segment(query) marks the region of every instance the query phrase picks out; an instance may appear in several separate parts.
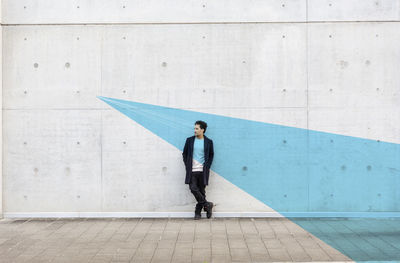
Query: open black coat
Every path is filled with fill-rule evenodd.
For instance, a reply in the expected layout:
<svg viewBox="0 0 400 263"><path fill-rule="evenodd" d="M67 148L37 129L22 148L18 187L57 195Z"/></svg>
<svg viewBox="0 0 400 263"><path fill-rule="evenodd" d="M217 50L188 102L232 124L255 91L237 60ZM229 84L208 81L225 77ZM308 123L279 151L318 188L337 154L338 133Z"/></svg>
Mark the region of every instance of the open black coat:
<svg viewBox="0 0 400 263"><path fill-rule="evenodd" d="M192 136L187 138L185 144L182 155L186 170L185 184L189 184L191 179L192 172L193 152L195 136ZM213 159L214 156L213 141L204 135L204 155L205 162L203 165L203 179L204 185L208 185L209 177L209 172Z"/></svg>

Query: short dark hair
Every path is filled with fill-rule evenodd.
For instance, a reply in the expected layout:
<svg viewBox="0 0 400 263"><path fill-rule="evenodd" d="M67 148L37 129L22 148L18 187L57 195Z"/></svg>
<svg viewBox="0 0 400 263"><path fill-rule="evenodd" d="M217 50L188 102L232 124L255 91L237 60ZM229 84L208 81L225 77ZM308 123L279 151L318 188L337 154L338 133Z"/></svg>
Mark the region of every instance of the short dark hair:
<svg viewBox="0 0 400 263"><path fill-rule="evenodd" d="M207 127L207 123L203 121L199 120L195 122L195 126L196 124L200 125L200 128L203 129L204 129L204 134L206 131Z"/></svg>

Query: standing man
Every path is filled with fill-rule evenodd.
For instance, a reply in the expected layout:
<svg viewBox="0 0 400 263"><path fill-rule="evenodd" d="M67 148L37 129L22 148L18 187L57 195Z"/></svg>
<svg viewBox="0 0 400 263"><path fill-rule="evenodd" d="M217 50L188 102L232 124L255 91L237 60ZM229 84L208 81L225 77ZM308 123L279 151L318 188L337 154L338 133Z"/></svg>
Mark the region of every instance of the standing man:
<svg viewBox="0 0 400 263"><path fill-rule="evenodd" d="M194 133L195 135L187 138L185 144L184 149L182 154L184 163L186 167L186 173L185 184L189 184L189 187L197 202L195 210L195 215L194 219L196 220L201 218L201 211L203 207L207 213L207 218L210 218L212 214L213 203L206 201L205 188L208 184L209 176L209 172L213 159L214 154L213 141L206 136L204 134L207 128L207 123L203 121L199 120L195 122Z"/></svg>

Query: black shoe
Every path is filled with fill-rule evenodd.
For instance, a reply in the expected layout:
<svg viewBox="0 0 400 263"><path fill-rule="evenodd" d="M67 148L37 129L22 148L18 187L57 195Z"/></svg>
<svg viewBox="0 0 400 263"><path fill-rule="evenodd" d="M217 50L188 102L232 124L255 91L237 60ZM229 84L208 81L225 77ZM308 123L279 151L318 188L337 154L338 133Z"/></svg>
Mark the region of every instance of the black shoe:
<svg viewBox="0 0 400 263"><path fill-rule="evenodd" d="M196 203L195 213L194 220L197 220L201 218L201 211L203 207L201 205L197 204Z"/></svg>
<svg viewBox="0 0 400 263"><path fill-rule="evenodd" d="M207 218L210 218L212 216L212 212L213 204L212 202L208 202L204 207L204 209L207 213Z"/></svg>

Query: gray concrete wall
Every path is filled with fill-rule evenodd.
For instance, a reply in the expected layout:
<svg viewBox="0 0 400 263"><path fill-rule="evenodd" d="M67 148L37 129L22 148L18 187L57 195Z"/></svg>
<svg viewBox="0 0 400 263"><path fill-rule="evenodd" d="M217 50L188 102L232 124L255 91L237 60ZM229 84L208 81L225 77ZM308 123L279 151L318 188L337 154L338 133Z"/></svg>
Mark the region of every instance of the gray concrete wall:
<svg viewBox="0 0 400 263"><path fill-rule="evenodd" d="M1 160L0 164L0 214L0 218L3 218L3 185L2 181L3 177L2 166L3 163ZM2 32L3 28L2 21L2 0L0 0L0 61L2 61ZM0 133L0 142L1 148L3 148L2 129L3 131L2 113L0 116L0 122L1 126ZM0 81L2 87L2 63L0 63ZM0 91L0 99L1 97L0 103L2 109L2 88ZM3 151L0 151L0 161L3 157Z"/></svg>
<svg viewBox="0 0 400 263"><path fill-rule="evenodd" d="M98 95L241 118L398 143L400 143L399 89L400 85L400 0L372 1L322 1L318 0L268 1L105 1L42 1L3 0L3 124L3 210L6 216L30 215L100 215L123 212L133 215L144 212L160 215L178 212L190 216L194 206L194 199L184 182L184 170L180 151L97 99ZM270 208L216 174L212 174L210 185L207 189L208 196L217 203L216 213L275 213Z"/></svg>

